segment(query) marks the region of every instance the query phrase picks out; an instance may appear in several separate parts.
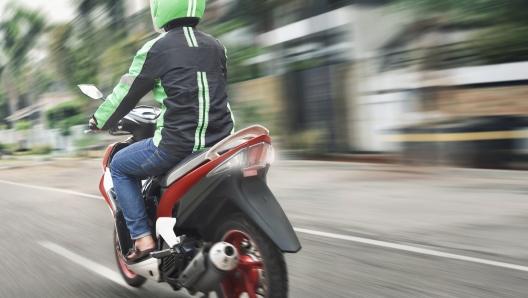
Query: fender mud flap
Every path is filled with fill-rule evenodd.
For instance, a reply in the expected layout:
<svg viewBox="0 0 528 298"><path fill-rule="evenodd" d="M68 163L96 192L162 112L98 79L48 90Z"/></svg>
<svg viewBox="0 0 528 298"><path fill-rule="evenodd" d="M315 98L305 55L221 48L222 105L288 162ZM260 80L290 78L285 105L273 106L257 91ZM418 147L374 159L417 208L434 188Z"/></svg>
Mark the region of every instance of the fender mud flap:
<svg viewBox="0 0 528 298"><path fill-rule="evenodd" d="M301 249L301 245L297 236L290 222L279 203L265 182L260 176L246 177L241 180L240 188L236 187L231 187L231 191L240 190L240 194L231 193L230 199L265 232L275 243L281 251L291 253L297 252ZM236 180L229 180L233 182Z"/></svg>

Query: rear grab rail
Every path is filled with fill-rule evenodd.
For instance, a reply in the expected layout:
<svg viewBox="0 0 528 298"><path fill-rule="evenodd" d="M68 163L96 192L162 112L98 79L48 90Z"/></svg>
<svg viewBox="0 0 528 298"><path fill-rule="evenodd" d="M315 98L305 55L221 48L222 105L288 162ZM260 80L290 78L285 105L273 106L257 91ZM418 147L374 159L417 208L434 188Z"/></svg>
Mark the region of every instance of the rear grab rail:
<svg viewBox="0 0 528 298"><path fill-rule="evenodd" d="M208 150L205 156L205 160L214 160L220 156L218 152L222 151L225 147L231 143L246 139L251 139L263 135L269 136L269 130L264 127L260 125L254 125L249 127L248 127L238 131L226 138L221 141Z"/></svg>

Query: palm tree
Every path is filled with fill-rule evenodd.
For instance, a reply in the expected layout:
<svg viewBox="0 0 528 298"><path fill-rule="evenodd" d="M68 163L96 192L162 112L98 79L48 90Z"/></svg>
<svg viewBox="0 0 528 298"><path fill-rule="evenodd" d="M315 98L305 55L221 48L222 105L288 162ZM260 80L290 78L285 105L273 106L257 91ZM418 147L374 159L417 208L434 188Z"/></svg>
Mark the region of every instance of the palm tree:
<svg viewBox="0 0 528 298"><path fill-rule="evenodd" d="M125 0L77 0L77 10L81 18L85 20L89 20L93 11L97 8L102 8L108 13L111 20L111 24L110 27L116 31L120 30L125 17L125 6L124 8Z"/></svg>
<svg viewBox="0 0 528 298"><path fill-rule="evenodd" d="M46 23L44 18L38 11L34 11L11 3L7 6L4 16L6 19L0 22L0 34L2 37L0 44L0 50L5 61L1 61L0 70L2 81L8 92L10 101L10 108L12 114L19 108L19 95L23 88L28 89L21 81L21 77L27 64L28 54L34 47L37 40L45 29Z"/></svg>

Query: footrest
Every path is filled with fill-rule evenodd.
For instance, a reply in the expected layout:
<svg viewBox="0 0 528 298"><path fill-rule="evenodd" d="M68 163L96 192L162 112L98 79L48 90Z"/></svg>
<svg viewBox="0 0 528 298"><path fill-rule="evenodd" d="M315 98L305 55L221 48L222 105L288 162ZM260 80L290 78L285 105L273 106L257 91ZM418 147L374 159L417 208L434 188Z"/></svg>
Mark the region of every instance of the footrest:
<svg viewBox="0 0 528 298"><path fill-rule="evenodd" d="M162 259L163 258L168 257L174 254L174 251L171 249L168 249L159 251L152 252L150 253L151 257L158 259Z"/></svg>

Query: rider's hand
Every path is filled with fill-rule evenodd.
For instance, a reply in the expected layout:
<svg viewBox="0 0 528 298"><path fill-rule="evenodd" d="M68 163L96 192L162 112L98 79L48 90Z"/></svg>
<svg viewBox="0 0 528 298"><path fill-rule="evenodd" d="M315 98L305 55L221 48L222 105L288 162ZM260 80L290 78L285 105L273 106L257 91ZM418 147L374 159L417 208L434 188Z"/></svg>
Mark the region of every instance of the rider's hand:
<svg viewBox="0 0 528 298"><path fill-rule="evenodd" d="M97 127L97 125L96 121L92 118L91 120L90 118L89 124L91 124L95 127ZM102 130L94 129L93 132L97 133L102 132L104 131Z"/></svg>

